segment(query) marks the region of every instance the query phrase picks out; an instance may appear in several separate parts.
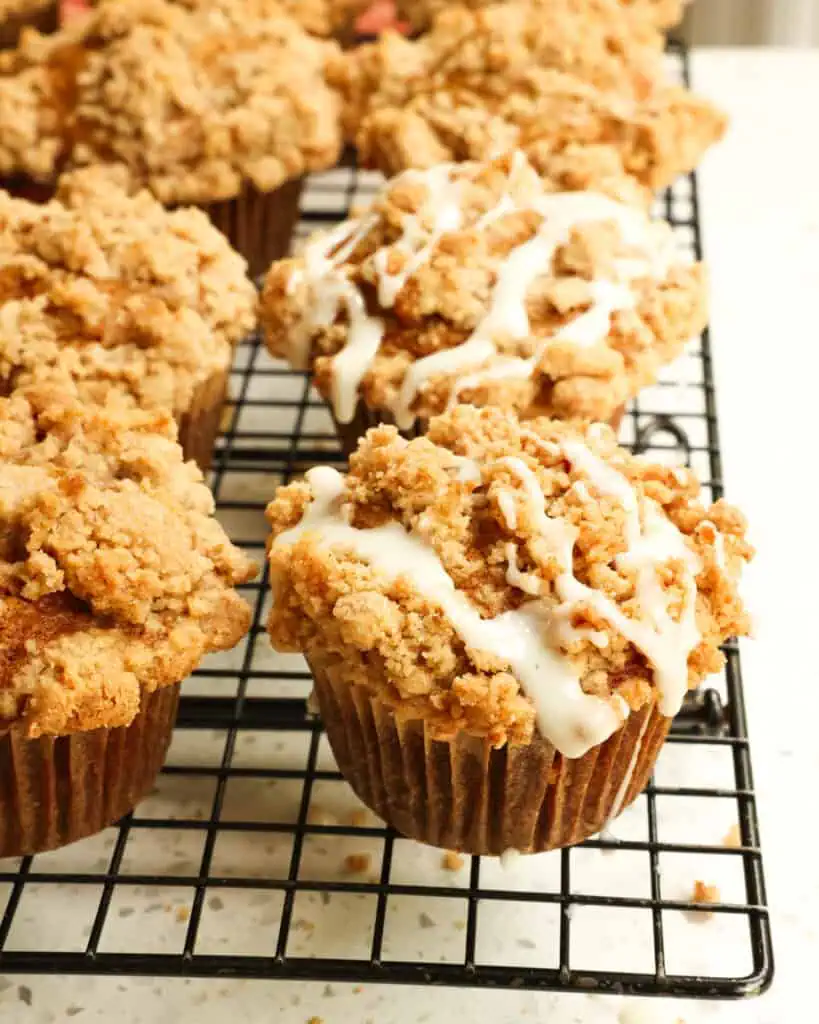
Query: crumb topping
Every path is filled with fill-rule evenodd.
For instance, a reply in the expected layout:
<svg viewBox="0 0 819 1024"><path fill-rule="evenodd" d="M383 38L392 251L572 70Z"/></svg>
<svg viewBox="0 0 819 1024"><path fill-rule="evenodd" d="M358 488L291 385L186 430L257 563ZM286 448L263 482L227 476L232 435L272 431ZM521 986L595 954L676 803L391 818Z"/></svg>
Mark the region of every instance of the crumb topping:
<svg viewBox="0 0 819 1024"><path fill-rule="evenodd" d="M347 28L355 17L367 4L367 0L277 0L277 6L288 16L294 20L306 31L313 35L321 37L329 37ZM218 6L234 12L240 3L242 11L254 13L258 11L262 16L270 16L272 4L267 0L170 0L189 9L211 6Z"/></svg>
<svg viewBox="0 0 819 1024"><path fill-rule="evenodd" d="M139 709L141 692L182 681L207 652L231 648L248 629L251 610L232 588L256 575L254 565L230 542L213 516L213 499L194 463L183 463L168 414L126 410L111 405L88 412L41 388L36 398L0 397L0 727L21 729L31 737L128 724Z"/></svg>
<svg viewBox="0 0 819 1024"><path fill-rule="evenodd" d="M526 0L535 7L566 9L583 13L590 18L605 19L621 26L623 31L642 39L646 44L660 46L662 40L657 30L669 28L681 19L685 0ZM399 0L398 9L401 17L407 19L415 30L425 29L437 15L449 6L448 0ZM459 0L458 6L474 10L494 5L499 0Z"/></svg>
<svg viewBox="0 0 819 1024"><path fill-rule="evenodd" d="M456 8L441 13L428 33L413 41L386 32L377 42L357 48L331 62L328 74L344 99L345 132L357 147L360 161L392 175L408 167L428 167L446 160L485 159L506 148L521 147L539 169L568 144L611 146L628 172L655 190L696 165L704 150L724 132L725 117L703 99L664 80L655 48L639 43L605 19L595 18L585 7L505 4L475 11Z"/></svg>
<svg viewBox="0 0 819 1024"><path fill-rule="evenodd" d="M66 394L97 403L114 391L135 406L167 408L180 415L189 407L198 387L229 368L233 345L254 326L257 295L244 262L202 212L194 209L165 210L146 190L130 196L118 186L117 175L101 169L88 169L64 176L55 200L43 205L15 199L0 190L0 389L7 392L48 381L60 384Z"/></svg>
<svg viewBox="0 0 819 1024"><path fill-rule="evenodd" d="M535 724L558 746L587 748L619 727L623 714L655 699L667 715L684 694L724 664L719 644L750 627L736 588L740 570L752 554L741 513L721 500L707 508L697 502L698 484L691 472L653 464L618 448L612 430L599 424L585 427L539 419L523 424L506 411L461 406L433 420L427 436L406 443L392 426L368 431L330 503L322 505L333 470L312 470L306 480L280 489L266 511L273 533L269 554L274 601L268 627L274 648L302 652L353 685L369 687L407 716L423 717L444 738L462 728L491 738L497 745L529 739ZM583 710L566 740L563 717ZM577 691L566 706L562 694Z"/></svg>
<svg viewBox="0 0 819 1024"><path fill-rule="evenodd" d="M0 0L0 24L7 19L24 15L33 14L51 5L52 0Z"/></svg>
<svg viewBox="0 0 819 1024"><path fill-rule="evenodd" d="M632 395L655 379L660 366L674 358L706 321L706 290L703 267L678 261L670 228L618 199L640 200L643 193L611 168L594 183L610 195L570 190L589 181L581 159L570 173L541 179L519 152L487 163L443 164L425 172L407 171L390 182L362 216L312 240L301 256L274 264L265 280L261 316L270 352L312 369L318 388L331 401L338 421L351 421L359 398L405 429L459 401L512 407L524 414L606 420Z"/></svg>
<svg viewBox="0 0 819 1024"><path fill-rule="evenodd" d="M102 3L88 18L47 38L34 34L0 58L0 174L23 174L49 183L63 168L99 164L123 164L134 186L147 186L163 203L206 202L235 197L247 180L262 191L272 191L291 178L335 164L340 148L338 99L325 82L325 61L338 50L334 43L316 39L282 13L277 0L256 0L249 6L237 0L197 6L192 10L159 0L114 0Z"/></svg>

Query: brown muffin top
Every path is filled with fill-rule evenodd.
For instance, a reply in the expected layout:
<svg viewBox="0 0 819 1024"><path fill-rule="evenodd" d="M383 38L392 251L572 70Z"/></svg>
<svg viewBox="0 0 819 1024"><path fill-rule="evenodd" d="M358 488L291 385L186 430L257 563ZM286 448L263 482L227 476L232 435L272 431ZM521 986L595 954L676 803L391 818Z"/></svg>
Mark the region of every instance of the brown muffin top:
<svg viewBox="0 0 819 1024"><path fill-rule="evenodd" d="M649 44L661 45L658 30L669 28L680 20L686 0L525 0L538 8L569 8L583 13L589 17L619 21L625 31ZM451 6L450 0L399 0L398 9L400 16L408 20L415 30L426 28L440 12ZM494 5L502 0L458 0L458 6L474 10Z"/></svg>
<svg viewBox="0 0 819 1024"><path fill-rule="evenodd" d="M8 392L48 380L59 383L65 393L89 401L101 401L113 391L135 406L185 412L198 386L230 366L233 344L255 325L257 295L242 259L201 211L190 209L166 210L146 190L130 196L118 186L110 169L88 169L64 176L55 199L44 206L15 199L0 190L0 391Z"/></svg>
<svg viewBox="0 0 819 1024"><path fill-rule="evenodd" d="M168 415L109 407L86 410L53 398L46 387L29 401L18 395L0 401L0 726L18 728L31 737L129 724L139 709L141 692L181 681L208 652L231 648L249 628L250 610L232 587L252 578L256 570L247 557L231 544L213 516L213 499L194 463L184 463Z"/></svg>
<svg viewBox="0 0 819 1024"><path fill-rule="evenodd" d="M475 11L458 8L445 10L436 20L430 32L413 41L387 32L377 42L356 48L330 63L329 76L343 96L345 131L358 148L360 161L392 175L408 167L427 167L446 160L485 159L506 148L521 147L536 165L567 145L607 145L615 148L627 171L655 189L695 166L705 148L721 136L726 121L720 112L685 89L668 84L661 73L658 53L579 6L535 7L523 4L505 4Z"/></svg>
<svg viewBox="0 0 819 1024"><path fill-rule="evenodd" d="M459 401L515 408L528 416L540 414L605 420L658 373L705 324L706 291L702 266L684 264L674 256L674 238L667 224L650 221L644 210L610 197L644 198L639 187L605 163L577 161L569 151L566 176L555 161L553 178L540 178L519 152L490 162L440 165L428 171L408 171L392 180L362 216L310 241L302 255L273 265L264 284L261 316L269 349L297 366L309 365L340 422L351 421L359 398L405 429ZM571 191L577 184L605 191Z"/></svg>
<svg viewBox="0 0 819 1024"><path fill-rule="evenodd" d="M340 150L338 99L324 81L325 60L338 50L334 43L312 38L272 0L254 0L250 8L239 0L223 0L191 10L160 0L113 0L103 3L77 26L47 37L30 36L16 49L0 56L0 174L24 174L47 183L65 167L122 162L135 186L148 186L163 203L206 202L237 196L246 181L267 192L306 172L333 165Z"/></svg>
<svg viewBox="0 0 819 1024"><path fill-rule="evenodd" d="M268 626L276 649L305 652L356 685L375 690L405 717L423 717L442 738L464 729L501 743L525 741L535 728L567 756L578 756L616 731L625 715L654 699L665 716L676 713L686 691L723 665L719 644L750 627L736 589L741 566L751 557L742 514L721 500L707 509L697 502L698 484L691 472L652 464L617 447L612 430L600 424L584 427L540 419L523 424L506 411L461 406L433 421L427 436L407 442L390 426L370 430L351 459L347 478L324 466L309 471L306 480L280 489L266 511L273 530L269 554L274 603Z"/></svg>

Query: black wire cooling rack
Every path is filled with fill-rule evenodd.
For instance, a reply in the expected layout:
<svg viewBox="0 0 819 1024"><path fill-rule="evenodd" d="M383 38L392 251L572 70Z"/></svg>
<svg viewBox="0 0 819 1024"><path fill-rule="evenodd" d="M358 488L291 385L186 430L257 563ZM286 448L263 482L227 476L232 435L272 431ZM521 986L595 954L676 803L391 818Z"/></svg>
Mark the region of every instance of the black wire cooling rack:
<svg viewBox="0 0 819 1024"><path fill-rule="evenodd" d="M309 676L300 658L272 653L264 634L268 582L263 578L243 588L254 608L252 634L236 651L213 658L186 684L171 754L154 793L117 827L60 851L0 865L0 972L118 974L409 983L723 997L758 994L771 982L773 963L738 653L730 644L725 674L690 701L676 721L647 792L602 835L578 847L502 865L494 859L450 858L402 838L371 817L339 776L319 721L308 709ZM304 376L277 366L254 338L238 349L229 422L218 447L211 481L221 518L234 540L263 563L265 531L262 512L275 487L314 463L342 461L329 415ZM654 457L692 466L700 473L705 500L722 495L721 468L708 336L702 337L633 405L622 429L623 442ZM301 231L341 218L376 187L377 178L348 166L314 178L304 198ZM680 180L663 199L663 212L676 229L682 250L700 256L696 182ZM704 909L692 901L695 881L718 885L720 901Z"/></svg>

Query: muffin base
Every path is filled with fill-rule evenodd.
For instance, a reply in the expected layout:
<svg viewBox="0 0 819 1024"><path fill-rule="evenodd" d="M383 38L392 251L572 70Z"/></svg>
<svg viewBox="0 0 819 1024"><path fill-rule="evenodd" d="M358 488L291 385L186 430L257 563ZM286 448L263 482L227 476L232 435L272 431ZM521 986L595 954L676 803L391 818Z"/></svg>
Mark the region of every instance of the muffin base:
<svg viewBox="0 0 819 1024"><path fill-rule="evenodd" d="M177 418L178 432L178 440L186 460L194 460L204 473L210 468L215 441L220 431L222 411L227 393L229 372L225 370L214 374L197 387L190 408Z"/></svg>
<svg viewBox="0 0 819 1024"><path fill-rule="evenodd" d="M261 192L248 183L236 198L205 204L197 204L208 216L214 226L226 236L233 247L247 260L250 276L254 278L266 272L272 262L287 255L299 212L299 202L305 178L295 178L271 192Z"/></svg>
<svg viewBox="0 0 819 1024"><path fill-rule="evenodd" d="M151 789L167 753L176 716L180 689L177 684L143 696L140 712L129 726L113 729L102 729L65 736L26 739L12 730L0 739L0 858L27 855L56 848L97 833L129 812Z"/></svg>
<svg viewBox="0 0 819 1024"><path fill-rule="evenodd" d="M42 34L48 34L57 30L59 26L59 2L54 2L36 11L12 16L0 22L0 50L12 48L16 46L22 30L27 27L36 29Z"/></svg>
<svg viewBox="0 0 819 1024"><path fill-rule="evenodd" d="M392 424L393 420L389 414L369 409L363 402L359 400L354 417L349 423L343 424L336 419L331 409L342 452L348 458L355 451L360 440L367 430L381 424ZM408 440L423 434L426 429L426 421L418 419L411 429L400 431L401 435ZM622 405L615 410L607 422L616 432L619 428L625 413L626 405Z"/></svg>
<svg viewBox="0 0 819 1024"><path fill-rule="evenodd" d="M579 759L566 759L537 733L528 744L511 744L495 750L486 738L459 733L450 741L434 739L424 719L401 717L391 705L364 688L345 681L343 667L336 664L329 672L317 657L309 658L322 718L340 770L362 801L401 834L440 848L481 855L499 855L510 849L533 854L575 844L596 833L633 801L647 784L671 723L653 704L633 713L614 735Z"/></svg>

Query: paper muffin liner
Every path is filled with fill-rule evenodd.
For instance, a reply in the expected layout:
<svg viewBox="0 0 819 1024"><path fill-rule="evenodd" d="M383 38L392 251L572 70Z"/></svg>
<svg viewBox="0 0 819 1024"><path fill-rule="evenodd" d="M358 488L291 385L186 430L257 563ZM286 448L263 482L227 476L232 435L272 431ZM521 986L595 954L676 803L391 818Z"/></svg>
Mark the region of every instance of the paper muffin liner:
<svg viewBox="0 0 819 1024"><path fill-rule="evenodd" d="M299 213L299 204L304 178L300 177L286 182L275 191L261 192L246 182L240 195L232 199L197 205L207 214L212 224L226 236L233 247L247 260L250 276L255 278L266 272L272 262L287 255Z"/></svg>
<svg viewBox="0 0 819 1024"><path fill-rule="evenodd" d="M164 687L151 694L143 694L141 710L130 726L77 733L67 736L26 739L12 729L0 738L0 857L21 856L51 850L99 832L122 817L149 793L166 756L176 716L180 686Z"/></svg>
<svg viewBox="0 0 819 1024"><path fill-rule="evenodd" d="M510 849L532 854L575 844L598 832L635 799L647 784L671 723L653 703L631 715L614 735L579 759L567 759L537 733L529 743L494 748L485 738L458 732L451 740L434 739L426 720L401 716L395 708L365 688L345 682L343 666L312 655L309 659L322 718L340 770L362 801L402 835L442 848L480 855L499 855Z"/></svg>
<svg viewBox="0 0 819 1024"><path fill-rule="evenodd" d="M369 429L381 424L394 424L394 420L388 413L370 409L359 399L353 419L349 423L343 424L333 417L342 452L348 458L356 449L360 440ZM418 418L409 430L400 430L401 435L409 440L425 433L428 420ZM608 421L609 425L617 432L625 413L625 405L618 407Z"/></svg>
<svg viewBox="0 0 819 1024"><path fill-rule="evenodd" d="M55 1L37 10L10 16L0 21L0 50L16 47L20 35L23 29L28 27L37 29L41 34L46 34L56 31L59 26L59 3Z"/></svg>
<svg viewBox="0 0 819 1024"><path fill-rule="evenodd" d="M207 472L211 464L213 450L221 425L221 415L227 392L229 371L225 369L214 374L196 388L190 407L177 419L178 431L178 440L186 460L194 460L203 472Z"/></svg>

